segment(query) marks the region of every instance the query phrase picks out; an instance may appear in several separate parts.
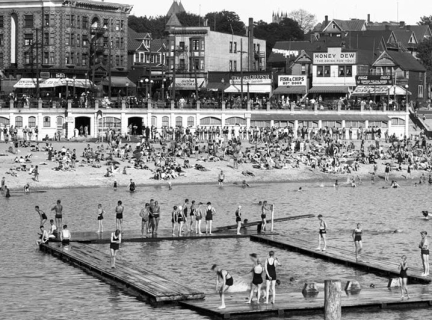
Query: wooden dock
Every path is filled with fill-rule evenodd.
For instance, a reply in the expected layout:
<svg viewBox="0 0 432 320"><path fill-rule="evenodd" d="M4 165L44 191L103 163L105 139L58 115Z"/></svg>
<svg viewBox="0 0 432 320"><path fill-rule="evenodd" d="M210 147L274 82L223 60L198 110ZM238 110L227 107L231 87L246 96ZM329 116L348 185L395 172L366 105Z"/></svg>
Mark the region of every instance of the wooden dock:
<svg viewBox="0 0 432 320"><path fill-rule="evenodd" d="M287 217L276 218L272 221L277 222L281 222L295 220L307 218L312 218L316 216L312 214L308 214L306 215L289 216ZM215 232L218 232L233 229L237 229L237 225L235 224L236 225L231 225L227 226L217 227ZM249 222L241 224L244 227L248 227L255 226L261 223L261 220L257 221ZM267 219L266 221L269 227L271 223L271 219Z"/></svg>
<svg viewBox="0 0 432 320"><path fill-rule="evenodd" d="M221 302L218 294L206 295L205 300L189 301L182 301L178 303L184 307L208 315L223 318L240 317L247 318L267 316L283 316L288 317L296 315L320 313L324 313L324 293L321 289L317 296L313 297L306 297L300 292L277 292L275 304L265 304L261 301L259 305L254 300L251 305L246 303L249 292L229 294L225 297L226 309L217 309ZM410 295L410 299L401 300L399 288L392 288L392 290L385 288L364 289L356 294L349 294L343 291L341 300L343 312L369 309L412 308L418 307L425 308L432 306L432 287L423 285L410 285L408 288Z"/></svg>
<svg viewBox="0 0 432 320"><path fill-rule="evenodd" d="M162 277L141 267L132 265L126 261L116 260L116 269L110 268L110 256L92 247L77 243L73 243L67 246L63 246L59 243L50 243L39 246L41 250L82 269L91 274L109 283L120 287L135 296L156 305L162 303L173 302L182 300L201 299L205 297L204 293L198 290L187 287Z"/></svg>
<svg viewBox="0 0 432 320"><path fill-rule="evenodd" d="M195 232L189 233L183 232L182 236L178 238L177 231L173 236L171 230L160 230L158 234L152 235L150 234L145 237L142 236L140 230L125 230L122 234L122 242L153 242L166 241L189 240L217 239L230 238L248 238L252 235L258 235L257 230L243 230L241 235L237 235L235 231L220 232L209 234L195 234ZM72 237L71 242L90 243L100 244L105 243L110 243L111 233L114 231L104 231L103 233L89 232L72 232ZM278 233L269 233L275 235Z"/></svg>
<svg viewBox="0 0 432 320"><path fill-rule="evenodd" d="M343 252L339 249L328 245L326 251L316 250L314 244L302 240L284 236L274 235L265 235L267 236L258 235L250 236L251 241L261 242L272 246L301 253L313 257L322 259L331 262L341 264L376 274L381 276L394 277L399 277L399 267L398 263L384 260L366 255L362 255L359 260L356 260L354 252L351 253ZM425 277L421 275L422 270L417 268L410 267L408 274L408 283L413 284L428 284L432 281L431 276Z"/></svg>

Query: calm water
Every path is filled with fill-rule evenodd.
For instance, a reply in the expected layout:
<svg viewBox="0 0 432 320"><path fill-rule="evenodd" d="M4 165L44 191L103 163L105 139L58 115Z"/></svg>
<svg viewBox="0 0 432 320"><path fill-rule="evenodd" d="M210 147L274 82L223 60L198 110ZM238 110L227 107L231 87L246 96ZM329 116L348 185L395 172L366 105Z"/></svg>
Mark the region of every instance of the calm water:
<svg viewBox="0 0 432 320"><path fill-rule="evenodd" d="M300 214L323 214L329 226L329 244L353 252L351 233L357 222L361 222L364 232L364 253L396 262L402 254L407 254L409 265L419 267L420 259L417 247L420 238L419 231L426 230L432 232L428 222L422 219L421 210L432 210L429 199L432 188L428 186L412 187L410 181L401 183L401 189L380 189L384 185L366 183L355 189L344 187L336 189L329 187L321 188L319 183L301 184L261 184L245 189L235 186L175 186L171 192L165 187L140 187L134 195L123 189L115 191L107 189L73 189L53 190L46 193L17 196L7 200L0 198L2 221L0 229L4 237L0 267L0 313L4 319L100 319L173 319L207 319L203 315L179 307L171 306L156 309L83 272L39 251L34 242L37 237L39 218L32 208L37 204L47 213L57 199L61 199L65 209L66 221L73 234L74 230L86 231L97 230L96 211L97 203L102 203L108 213L105 222L105 230L113 229L115 224L113 210L118 199L125 203L125 229L139 229L139 205L151 198L159 199L163 210L161 229L170 228L170 213L173 205L182 204L185 198L203 202L212 201L217 210L214 225L234 224L234 210L239 203L243 208L243 218L256 221L259 214L258 201L265 199L276 204L276 217ZM237 284L246 283L249 278L250 263L248 253L255 252L266 255L270 247L244 239L190 241L123 244L119 258L138 264L176 281L212 293L215 279L209 270L210 264L217 263L232 271ZM387 279L278 249L276 253L284 266L278 270L282 284L279 291L301 289L304 280L322 281L331 278L338 278L342 280L357 279L366 287L372 282L377 286L386 286ZM282 234L291 235L316 243L318 224L316 218L276 224L276 230ZM351 313L344 315L343 319L363 319L367 317L383 319L427 319L431 310L388 311L375 313ZM294 318L299 319L323 319L320 315ZM100 245L100 249L108 252L108 245ZM295 192L300 185L306 192ZM403 232L392 233L395 229Z"/></svg>

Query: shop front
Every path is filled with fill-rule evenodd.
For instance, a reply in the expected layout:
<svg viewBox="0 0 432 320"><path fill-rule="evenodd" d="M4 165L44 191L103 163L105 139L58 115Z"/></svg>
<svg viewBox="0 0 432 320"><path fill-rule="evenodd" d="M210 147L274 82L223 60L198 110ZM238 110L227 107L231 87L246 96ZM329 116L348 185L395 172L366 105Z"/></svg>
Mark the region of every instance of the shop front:
<svg viewBox="0 0 432 320"><path fill-rule="evenodd" d="M230 98L237 98L242 96L253 100L258 100L267 99L271 97L272 91L272 84L271 75L267 73L241 73L239 74L232 74L230 78L230 85L224 92L230 96Z"/></svg>
<svg viewBox="0 0 432 320"><path fill-rule="evenodd" d="M278 86L273 92L273 94L278 96L277 100L284 104L289 104L291 101L296 102L300 102L307 93L307 76L297 75L278 75Z"/></svg>
<svg viewBox="0 0 432 320"><path fill-rule="evenodd" d="M206 79L202 77L176 77L173 84L169 86L168 90L175 90L176 94L176 98L181 99L179 98L188 99L195 99L198 93L206 88Z"/></svg>

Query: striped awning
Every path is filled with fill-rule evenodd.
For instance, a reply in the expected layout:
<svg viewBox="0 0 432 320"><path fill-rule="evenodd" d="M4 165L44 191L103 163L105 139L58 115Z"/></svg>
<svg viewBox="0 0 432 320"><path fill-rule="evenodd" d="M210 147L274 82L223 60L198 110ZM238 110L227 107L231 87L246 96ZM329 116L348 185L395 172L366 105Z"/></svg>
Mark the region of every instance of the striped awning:
<svg viewBox="0 0 432 320"><path fill-rule="evenodd" d="M305 94L306 92L306 86L292 86L288 87L282 86L280 86L274 90L273 93L274 94Z"/></svg>
<svg viewBox="0 0 432 320"><path fill-rule="evenodd" d="M256 121L268 121L272 120L281 121L292 121L296 120L303 121L343 121L341 120L350 121L381 121L386 122L390 120L389 116L382 114L383 115L377 114L331 114L309 113L297 113L273 114L265 113L261 114L255 113L251 115L251 120Z"/></svg>
<svg viewBox="0 0 432 320"><path fill-rule="evenodd" d="M349 87L347 86L313 86L309 91L309 93L345 93L345 94L349 93Z"/></svg>

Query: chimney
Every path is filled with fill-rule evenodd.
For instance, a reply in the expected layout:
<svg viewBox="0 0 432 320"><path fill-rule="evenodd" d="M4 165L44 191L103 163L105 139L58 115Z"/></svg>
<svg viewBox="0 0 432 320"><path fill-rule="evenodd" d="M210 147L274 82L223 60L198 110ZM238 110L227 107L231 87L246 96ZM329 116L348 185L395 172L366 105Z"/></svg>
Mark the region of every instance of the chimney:
<svg viewBox="0 0 432 320"><path fill-rule="evenodd" d="M254 58L255 54L254 49L254 23L253 18L249 18L248 35L248 71L252 71L254 63Z"/></svg>
<svg viewBox="0 0 432 320"><path fill-rule="evenodd" d="M405 22L404 21L400 21L400 28L404 28L405 24Z"/></svg>
<svg viewBox="0 0 432 320"><path fill-rule="evenodd" d="M371 22L370 19L370 14L367 14L367 23L369 24Z"/></svg>
<svg viewBox="0 0 432 320"><path fill-rule="evenodd" d="M328 23L328 15L325 15L325 23L324 27L327 27Z"/></svg>

